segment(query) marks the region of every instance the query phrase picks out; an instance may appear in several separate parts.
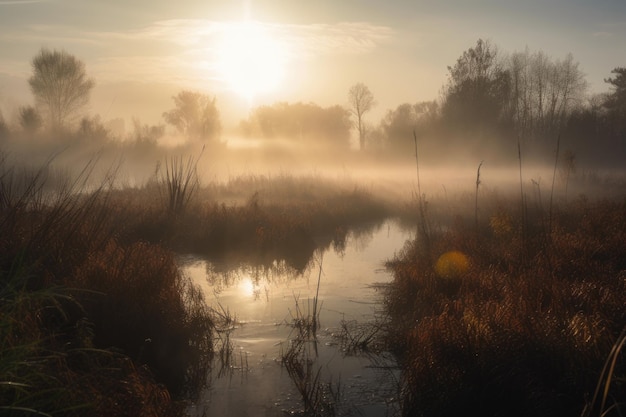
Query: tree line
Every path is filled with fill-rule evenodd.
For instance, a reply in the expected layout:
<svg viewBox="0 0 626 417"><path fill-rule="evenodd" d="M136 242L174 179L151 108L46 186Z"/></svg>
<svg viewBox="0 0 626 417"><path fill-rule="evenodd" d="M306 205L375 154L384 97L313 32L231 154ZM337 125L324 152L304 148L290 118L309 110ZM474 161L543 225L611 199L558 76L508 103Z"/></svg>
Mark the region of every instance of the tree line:
<svg viewBox="0 0 626 417"><path fill-rule="evenodd" d="M626 68L617 66L605 80L609 87L608 93L590 96L584 74L570 53L561 59L554 59L541 52L524 51L505 54L490 42L479 39L476 44L462 53L454 65L448 67L448 77L437 100L414 103L404 103L388 111L377 124L369 124L365 116L376 104L374 96L366 84L359 82L348 88L346 106L337 105L324 108L314 103L292 103L282 102L256 107L239 126L239 133L244 136L268 139L281 138L304 144L318 143L348 148L352 129L356 130L357 147L363 151L403 154L413 146L414 134L423 146L447 152L451 149L506 150L516 147L543 152L552 146L557 138L565 138L572 153L593 153L598 159L607 154L620 159L626 154ZM45 126L54 132L74 127L79 135L106 136L108 132L97 116L89 118L83 112L96 81L87 76L84 63L67 52L42 48L31 62L33 73L28 82L35 101L35 106L24 106L19 109L19 125L25 133L33 134ZM216 97L195 91L183 90L173 97L174 108L162 114L163 120L174 127L189 140L219 142L222 128ZM146 126L134 120L134 136L157 141L165 132L164 125ZM0 137L8 135L9 129L0 116Z"/></svg>
<svg viewBox="0 0 626 417"><path fill-rule="evenodd" d="M413 131L425 147L438 148L441 154L455 148L465 151L475 148L475 152L504 151L517 157L516 147L538 154L549 154L546 150L553 150L557 140L562 139L569 149L569 154L579 154L594 162L621 163L626 155L626 68L618 67L611 72L614 76L604 79L609 87L608 93L589 95L585 77L571 54L567 54L563 59L552 59L542 52L523 51L505 55L488 41L479 39L475 45L463 52L454 65L448 67L448 77L439 100L402 104L386 113L378 125L369 131L369 145L374 148L403 153L414 147Z"/></svg>

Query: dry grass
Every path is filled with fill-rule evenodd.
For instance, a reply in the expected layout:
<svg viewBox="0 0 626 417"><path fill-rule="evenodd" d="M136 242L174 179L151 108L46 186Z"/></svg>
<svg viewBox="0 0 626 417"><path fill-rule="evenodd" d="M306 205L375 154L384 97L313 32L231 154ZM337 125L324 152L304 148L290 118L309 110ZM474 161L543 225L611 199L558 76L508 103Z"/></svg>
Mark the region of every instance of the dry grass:
<svg viewBox="0 0 626 417"><path fill-rule="evenodd" d="M383 221L391 212L390 205L366 189L320 180L316 185L314 178L300 178L284 175L277 178L255 177L237 177L225 184L210 184L198 190L193 201L180 216L172 217L168 215L168 209L154 196L158 194L158 184L150 183L142 188L116 191L111 198L115 207L125 207L124 226L120 239L130 242L142 239L155 243L161 243L179 252L196 253L218 262L227 259L231 262L252 263L269 266L282 260L293 270L302 271L307 267L316 249L333 245L339 249L343 246L349 230Z"/></svg>
<svg viewBox="0 0 626 417"><path fill-rule="evenodd" d="M551 234L541 224L542 216L529 217L526 237L522 235L523 223L515 208L502 205L476 230L460 220L448 230L432 236L429 252L419 240L409 243L398 257L389 263L396 278L386 302L393 318L391 344L395 346L404 368L404 414L409 415L580 415L587 397L592 393L605 359L626 323L626 262L626 203L605 200L593 202L581 199L561 209L555 206ZM451 251L459 252L465 261L451 259L454 264L443 273L436 267L439 257ZM616 384L612 389L616 401L624 401L624 385ZM624 375L624 361L621 357L615 368L617 375Z"/></svg>
<svg viewBox="0 0 626 417"><path fill-rule="evenodd" d="M11 415L36 412L60 415L176 415L182 412L169 395L174 393L177 399L192 393L189 388L201 388L212 353L211 319L200 293L179 272L172 253L158 245L139 242L130 243L119 239L124 229L124 212L112 203L107 181L89 192L82 191L91 169L89 165L77 179L65 181L59 189L51 190L46 185L46 170L20 171L2 164L0 171L0 291L2 295L0 395L1 403Z"/></svg>
<svg viewBox="0 0 626 417"><path fill-rule="evenodd" d="M299 272L307 267L317 247L343 247L349 229L383 220L390 212L387 205L364 189L285 176L270 180L255 177L235 179L230 187L248 199L243 203L218 203L211 193L215 185L196 190L195 199L161 198L160 190L168 181L151 181L139 188L116 188L112 173L97 187L89 179L96 163L91 161L77 178L55 173L51 167L30 171L7 166L3 158L0 173L0 279L4 306L28 306L2 315L2 364L16 372L0 373L0 399L11 407L65 415L87 412L92 415L174 415L183 412L175 400L195 395L206 384L213 351L220 318L204 304L200 291L179 273L172 250L200 253L217 260L244 254L240 261L264 262L268 267L279 262ZM183 189L187 171L171 165L170 178L180 178ZM24 373L23 364L37 363L33 373ZM34 308L39 292L46 294L46 301ZM221 352L228 355L228 340ZM27 375L26 379L15 377L15 373ZM11 324L20 322L26 330Z"/></svg>

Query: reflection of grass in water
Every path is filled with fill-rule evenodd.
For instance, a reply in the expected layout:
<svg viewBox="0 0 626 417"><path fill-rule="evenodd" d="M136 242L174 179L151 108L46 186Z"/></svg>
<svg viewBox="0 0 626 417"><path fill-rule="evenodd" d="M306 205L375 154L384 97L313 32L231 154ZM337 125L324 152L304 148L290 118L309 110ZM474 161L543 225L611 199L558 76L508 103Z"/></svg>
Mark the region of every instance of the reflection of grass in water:
<svg viewBox="0 0 626 417"><path fill-rule="evenodd" d="M217 366L217 377L220 378L224 376L232 376L237 368L240 370L243 376L249 369L247 353L240 351L239 358L234 353L234 347L231 338L231 333L237 329L237 326L241 325L233 314L218 301L217 307L210 309L213 320L213 330L214 338L213 342L215 355L213 365L214 371Z"/></svg>
<svg viewBox="0 0 626 417"><path fill-rule="evenodd" d="M296 332L295 336L288 341L290 347L285 351L281 352L282 363L299 393L302 399L304 407L304 415L311 416L335 416L335 406L339 399L339 386L334 391L331 383L323 383L321 377L323 367L314 365L318 356L317 333L319 325L319 317L321 306L318 302L319 292L322 274L322 258L320 258L316 294L311 302L307 301L307 307L306 314L300 306L299 299L295 296L295 310L289 310L291 319L288 323Z"/></svg>
<svg viewBox="0 0 626 417"><path fill-rule="evenodd" d="M297 332L297 337L305 339L314 338L315 339L319 324L319 316L320 312L317 303L317 297L312 301L309 299L306 300L306 311L302 308L298 297L294 295L295 308L289 310L290 319L286 322Z"/></svg>
<svg viewBox="0 0 626 417"><path fill-rule="evenodd" d="M289 349L281 353L282 363L300 395L302 399L304 408L303 415L310 416L334 416L336 413L336 406L340 399L340 394L341 388L339 382L334 388L331 382L325 384L322 380L322 366L315 366L317 355L317 341L297 337L289 341Z"/></svg>
<svg viewBox="0 0 626 417"><path fill-rule="evenodd" d="M332 182L324 182L318 187L312 182L295 177L281 180L284 186L304 190L311 186L308 192L301 191L287 201L265 191L274 182L260 181L246 181L247 193L246 201L228 204L217 201L209 186L197 190L194 203L189 202L181 214L173 218L163 211L162 205L155 197L159 192L153 183L134 190L117 190L112 197L117 205L125 207L129 210L125 232L125 238L133 240L139 238L157 242L164 241L179 251L199 253L216 262L225 261L229 263L256 264L270 267L276 262L285 261L288 266L298 271L305 271L316 250L333 246L339 250L343 247L348 232L359 225L379 223L390 214L389 204L365 189L356 187L347 189Z"/></svg>
<svg viewBox="0 0 626 417"><path fill-rule="evenodd" d="M375 321L368 323L360 323L355 320L348 320L342 319L340 323L341 331L339 335L340 345L344 354L349 355L353 355L361 353L368 353L375 354L381 352L384 346L384 340L382 340L382 334L386 330L387 320L381 317L377 317Z"/></svg>
<svg viewBox="0 0 626 417"><path fill-rule="evenodd" d="M291 319L286 323L296 329L298 333L297 338L299 338L307 340L311 338L315 339L316 337L319 326L319 317L321 308L321 304L318 304L320 286L321 282L322 273L323 254L320 255L318 279L317 282L316 293L312 300L307 299L306 308L306 314L300 305L299 297L294 295L295 307L293 311L289 308L289 312Z"/></svg>

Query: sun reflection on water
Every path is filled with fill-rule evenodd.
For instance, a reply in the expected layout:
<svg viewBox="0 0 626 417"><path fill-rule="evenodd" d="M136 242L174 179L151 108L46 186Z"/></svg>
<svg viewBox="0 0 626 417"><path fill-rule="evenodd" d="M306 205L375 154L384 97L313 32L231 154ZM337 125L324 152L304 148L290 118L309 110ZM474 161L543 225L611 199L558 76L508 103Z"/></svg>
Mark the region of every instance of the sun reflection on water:
<svg viewBox="0 0 626 417"><path fill-rule="evenodd" d="M237 285L238 291L241 297L246 298L250 298L254 296L255 292L255 285L250 276L246 276L241 279Z"/></svg>

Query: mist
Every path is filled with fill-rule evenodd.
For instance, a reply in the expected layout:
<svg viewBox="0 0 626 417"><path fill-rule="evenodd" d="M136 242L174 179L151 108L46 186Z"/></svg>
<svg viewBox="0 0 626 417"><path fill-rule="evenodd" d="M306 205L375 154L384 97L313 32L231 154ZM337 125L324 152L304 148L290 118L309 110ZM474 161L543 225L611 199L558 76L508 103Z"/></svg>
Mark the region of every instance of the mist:
<svg viewBox="0 0 626 417"><path fill-rule="evenodd" d="M34 101L14 102L0 114L0 250L2 345L20 355L0 355L1 400L52 414L65 407L94 407L97 416L144 411L161 416L219 415L262 407L275 415L335 415L359 405L369 417L393 410L399 414L457 415L467 403L494 416L511 414L510 396L516 410L565 409L574 414L589 406L589 393L615 340L624 345L624 203L626 196L626 68L607 66L607 93L593 93L572 54L554 58L541 51L503 51L490 41L479 39L449 64L440 97L425 101L417 97L382 110L371 84L356 77L341 91L323 91L337 101L318 103L306 99L255 101L267 87L288 89L276 75L285 68L267 62L258 80L252 60L275 55L255 51L245 58L231 52L225 39L225 77L248 104L235 113L221 90L208 91L205 84L183 82L167 95L157 85L143 98L134 88L132 105L112 100L101 115L90 110L98 80L80 57L67 50L41 48L33 57L26 85ZM340 26L367 38L347 43L360 51L371 47L367 39L387 39L391 32L382 27L360 24ZM281 43L269 36L266 26L242 24L248 33L268 35L255 48L272 50ZM332 382L347 376L345 399ZM156 26L171 35L179 26L167 22ZM61 395L39 396L59 384ZM245 36L237 38L236 47L246 50ZM385 371L386 386L372 369ZM275 51L282 65L289 55ZM196 36L213 36L212 27ZM123 391L109 395L109 386Z"/></svg>

